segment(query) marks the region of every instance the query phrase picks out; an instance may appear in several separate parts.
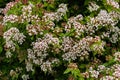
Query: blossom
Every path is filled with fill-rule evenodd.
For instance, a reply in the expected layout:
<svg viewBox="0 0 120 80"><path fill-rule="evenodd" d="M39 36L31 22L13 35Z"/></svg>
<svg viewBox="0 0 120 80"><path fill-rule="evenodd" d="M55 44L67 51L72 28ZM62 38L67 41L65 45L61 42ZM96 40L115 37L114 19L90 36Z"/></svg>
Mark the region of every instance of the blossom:
<svg viewBox="0 0 120 80"><path fill-rule="evenodd" d="M29 79L29 75L24 74L23 76L22 74L22 79L24 80L28 80Z"/></svg>
<svg viewBox="0 0 120 80"><path fill-rule="evenodd" d="M110 24L110 26L113 22L114 24L114 22L109 14L106 10L100 10L99 14L97 14L99 15L94 18L90 18L92 19L90 20L91 24L95 25L93 26L97 26L101 25L105 26Z"/></svg>
<svg viewBox="0 0 120 80"><path fill-rule="evenodd" d="M89 54L89 51L91 51L90 47L91 43L94 43L100 40L100 38L96 38L98 37L94 38L89 36L85 36L87 37L81 39L81 40L75 42L74 39L72 42L72 39L68 38L64 38L62 49L65 53L62 55L63 60L69 61L74 60L76 60L78 56L79 57L82 59L82 57L85 58L86 56L86 59ZM99 47L102 49L103 49L103 46Z"/></svg>
<svg viewBox="0 0 120 80"><path fill-rule="evenodd" d="M12 29L11 27L8 31L4 32L3 37L4 39L5 37L6 41L13 40L11 41L16 41L20 44L22 44L25 40L26 36L22 33L20 33L18 29L14 27Z"/></svg>
<svg viewBox="0 0 120 80"><path fill-rule="evenodd" d="M17 74L16 71L12 70L11 69L9 74L11 74L9 75L13 77L14 76Z"/></svg>
<svg viewBox="0 0 120 80"><path fill-rule="evenodd" d="M101 80L114 80L115 78L111 76L105 76L101 78L99 79Z"/></svg>
<svg viewBox="0 0 120 80"><path fill-rule="evenodd" d="M32 36L33 35L37 35L39 33L40 29L41 28L37 25L29 25L26 27L26 31L27 30L29 35Z"/></svg>
<svg viewBox="0 0 120 80"><path fill-rule="evenodd" d="M100 8L99 7L95 2L90 2L89 7L88 8L90 12L95 11L96 11Z"/></svg>
<svg viewBox="0 0 120 80"><path fill-rule="evenodd" d="M31 62L26 61L26 70L29 71L34 71L33 68L33 64L29 63Z"/></svg>
<svg viewBox="0 0 120 80"><path fill-rule="evenodd" d="M14 42L10 40L11 41L6 41L5 45L4 46L5 50L7 51L8 50L15 51L15 43ZM6 54L6 56L7 56L7 55Z"/></svg>
<svg viewBox="0 0 120 80"><path fill-rule="evenodd" d="M3 24L5 25L6 22L9 22L14 23L19 21L19 17L16 15L10 14L12 15L5 15L3 18Z"/></svg>
<svg viewBox="0 0 120 80"><path fill-rule="evenodd" d="M120 65L119 64L117 65L118 64L114 65L114 69L113 76L116 78L120 79Z"/></svg>
<svg viewBox="0 0 120 80"><path fill-rule="evenodd" d="M60 3L58 10L57 8L57 12L45 13L44 12L43 20L45 20L45 22L50 21L48 20L52 21L57 20L58 21L62 19L62 16L64 16L68 10L67 7L67 5L62 3L61 5Z"/></svg>
<svg viewBox="0 0 120 80"><path fill-rule="evenodd" d="M120 62L120 52L116 52L114 55L115 57L115 61L116 61Z"/></svg>
<svg viewBox="0 0 120 80"><path fill-rule="evenodd" d="M99 72L95 70L91 70L93 71L89 71L91 75L89 76L96 78L98 78Z"/></svg>
<svg viewBox="0 0 120 80"><path fill-rule="evenodd" d="M106 68L104 65L99 65L97 70L100 72L104 71Z"/></svg>
<svg viewBox="0 0 120 80"><path fill-rule="evenodd" d="M64 27L66 32L70 32L73 28L75 31L75 37L79 37L80 36L85 32L86 28L86 26L81 24L79 21L80 19L81 21L83 16L80 14L75 17L73 17L69 18L67 23Z"/></svg>
<svg viewBox="0 0 120 80"><path fill-rule="evenodd" d="M42 71L46 72L49 71L51 72L52 71L52 67L50 62L48 61L45 62L40 66Z"/></svg>
<svg viewBox="0 0 120 80"><path fill-rule="evenodd" d="M35 6L31 3L28 4L30 5L24 6L22 8L22 12L24 12L20 15L21 21L21 23L24 23L24 21L30 22L32 17L33 19L34 17L32 15L32 8Z"/></svg>
<svg viewBox="0 0 120 80"><path fill-rule="evenodd" d="M119 9L119 3L117 1L113 0L107 0L107 4Z"/></svg>
<svg viewBox="0 0 120 80"><path fill-rule="evenodd" d="M13 27L8 30L9 31L4 32L3 37L4 38L7 40L9 40L12 36L13 35L20 32L19 31L17 28Z"/></svg>
<svg viewBox="0 0 120 80"><path fill-rule="evenodd" d="M11 58L12 55L10 51L8 51L5 53L6 57L7 58Z"/></svg>
<svg viewBox="0 0 120 80"><path fill-rule="evenodd" d="M67 10L68 12L67 5L68 4L63 4L63 3L59 5L59 9L57 10L57 14L60 14L58 15L63 16L65 13L66 15Z"/></svg>
<svg viewBox="0 0 120 80"><path fill-rule="evenodd" d="M11 8L18 2L13 2L15 1L7 3L5 8L3 9L3 13L6 14L10 9Z"/></svg>
<svg viewBox="0 0 120 80"><path fill-rule="evenodd" d="M14 27L12 29L11 27L8 31L4 32L3 37L5 39L5 43L4 47L6 51L9 50L15 51L15 46L16 46L15 42L19 43L17 44L22 44L25 40L26 36L22 33L20 33L18 29Z"/></svg>

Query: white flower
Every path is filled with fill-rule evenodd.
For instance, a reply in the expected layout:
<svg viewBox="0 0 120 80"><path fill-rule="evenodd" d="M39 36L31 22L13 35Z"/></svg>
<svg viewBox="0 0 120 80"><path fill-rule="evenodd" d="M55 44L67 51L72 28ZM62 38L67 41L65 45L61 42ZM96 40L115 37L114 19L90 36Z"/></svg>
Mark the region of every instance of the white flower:
<svg viewBox="0 0 120 80"><path fill-rule="evenodd" d="M10 76L12 76L12 77L16 75L16 71L12 70L10 70L10 74L9 72Z"/></svg>
<svg viewBox="0 0 120 80"><path fill-rule="evenodd" d="M70 29L75 29L75 37L78 37L82 35L85 31L87 29L86 26L80 23L79 20L82 20L83 18L81 14L80 14L75 17L73 17L69 18L67 24L65 26L65 30L66 32L70 32L72 30Z"/></svg>
<svg viewBox="0 0 120 80"><path fill-rule="evenodd" d="M112 76L105 76L101 78L99 79L101 80L114 80L116 79Z"/></svg>
<svg viewBox="0 0 120 80"><path fill-rule="evenodd" d="M62 55L63 60L69 61L77 59L77 57L75 53L71 52L68 52Z"/></svg>
<svg viewBox="0 0 120 80"><path fill-rule="evenodd" d="M40 26L36 25L28 25L26 28L27 31L30 36L35 35L37 35L40 31Z"/></svg>
<svg viewBox="0 0 120 80"><path fill-rule="evenodd" d="M44 62L41 66L41 70L45 72L50 71L51 73L52 69L51 62L48 61Z"/></svg>
<svg viewBox="0 0 120 80"><path fill-rule="evenodd" d="M6 45L5 43L4 47L6 51L9 50L15 51L15 43L14 42L10 40L11 41L6 41Z"/></svg>
<svg viewBox="0 0 120 80"><path fill-rule="evenodd" d="M105 66L103 65L99 65L97 70L100 72L105 70Z"/></svg>
<svg viewBox="0 0 120 80"><path fill-rule="evenodd" d="M107 0L107 4L119 9L119 3L114 0Z"/></svg>
<svg viewBox="0 0 120 80"><path fill-rule="evenodd" d="M25 40L26 36L23 35L23 33L17 33L13 36L13 40L19 42L17 43L22 44Z"/></svg>
<svg viewBox="0 0 120 80"><path fill-rule="evenodd" d="M114 55L115 57L115 61L119 61L120 63L120 52L116 52Z"/></svg>
<svg viewBox="0 0 120 80"><path fill-rule="evenodd" d="M62 3L61 5L60 3L58 10L57 8L57 12L45 13L43 17L42 17L44 21L45 19L45 22L50 21L58 20L56 21L58 21L62 19L62 16L64 16L68 10L67 7L67 5Z"/></svg>
<svg viewBox="0 0 120 80"><path fill-rule="evenodd" d="M114 69L113 76L116 78L120 78L120 65L119 64L115 64L117 65L114 65Z"/></svg>
<svg viewBox="0 0 120 80"><path fill-rule="evenodd" d="M23 76L22 74L22 79L24 80L28 80L29 79L29 75L24 74Z"/></svg>
<svg viewBox="0 0 120 80"><path fill-rule="evenodd" d="M27 61L26 63L26 67L27 71L34 71L33 68L33 64Z"/></svg>
<svg viewBox="0 0 120 80"><path fill-rule="evenodd" d="M11 58L12 55L10 51L8 51L5 53L6 57L7 58Z"/></svg>
<svg viewBox="0 0 120 80"><path fill-rule="evenodd" d="M90 71L91 75L91 77L98 78L99 74L99 72L95 70L91 70L93 71Z"/></svg>
<svg viewBox="0 0 120 80"><path fill-rule="evenodd" d="M95 2L90 2L89 7L88 8L90 12L95 11L97 11L99 7Z"/></svg>
<svg viewBox="0 0 120 80"><path fill-rule="evenodd" d="M9 22L14 23L19 21L17 20L19 20L17 15L10 14L12 15L5 15L3 18L3 24L6 25L6 22Z"/></svg>
<svg viewBox="0 0 120 80"><path fill-rule="evenodd" d="M10 40L15 41L16 41L20 44L22 44L25 40L26 36L24 35L22 34L24 33L20 33L18 29L14 27L12 29L11 27L8 31L4 32L3 37L4 38L6 39L6 42Z"/></svg>
<svg viewBox="0 0 120 80"><path fill-rule="evenodd" d="M17 28L13 27L8 30L9 31L4 32L3 37L4 38L7 40L10 40L13 35L20 32L19 31Z"/></svg>

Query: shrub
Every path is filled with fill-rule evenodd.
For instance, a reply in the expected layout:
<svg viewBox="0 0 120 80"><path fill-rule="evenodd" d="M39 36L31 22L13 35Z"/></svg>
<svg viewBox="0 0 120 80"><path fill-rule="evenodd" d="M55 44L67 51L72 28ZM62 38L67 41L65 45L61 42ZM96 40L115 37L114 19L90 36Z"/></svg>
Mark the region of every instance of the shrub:
<svg viewBox="0 0 120 80"><path fill-rule="evenodd" d="M119 22L120 18L120 12L118 0L80 0L82 1L74 0L61 0L63 1L55 0L23 0L19 1L8 3L6 7L4 8L3 13L5 15L3 18L2 25L4 26L4 30L3 37L0 37L0 56L1 54L0 61L0 75L2 80L17 80L21 79L26 80L30 79L33 80L91 80L115 80L120 79L120 26Z"/></svg>

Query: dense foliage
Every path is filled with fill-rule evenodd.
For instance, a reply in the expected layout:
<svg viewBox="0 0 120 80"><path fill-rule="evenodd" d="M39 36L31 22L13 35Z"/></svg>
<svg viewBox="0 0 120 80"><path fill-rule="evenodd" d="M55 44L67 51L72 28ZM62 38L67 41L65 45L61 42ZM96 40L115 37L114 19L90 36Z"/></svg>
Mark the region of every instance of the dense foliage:
<svg viewBox="0 0 120 80"><path fill-rule="evenodd" d="M0 80L29 80L119 80L120 78L120 17L119 0L16 0L16 1L8 3L2 12L4 15L3 19L0 23L4 26L3 29L3 34L0 38Z"/></svg>
<svg viewBox="0 0 120 80"><path fill-rule="evenodd" d="M7 3L11 1L14 1L12 0L0 0L0 8L4 8Z"/></svg>

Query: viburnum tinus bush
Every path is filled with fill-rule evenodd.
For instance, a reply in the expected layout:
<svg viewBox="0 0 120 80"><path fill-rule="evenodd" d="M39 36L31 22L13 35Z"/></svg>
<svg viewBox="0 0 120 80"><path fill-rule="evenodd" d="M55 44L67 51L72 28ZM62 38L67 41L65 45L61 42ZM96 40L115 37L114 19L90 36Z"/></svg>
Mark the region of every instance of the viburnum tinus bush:
<svg viewBox="0 0 120 80"><path fill-rule="evenodd" d="M2 22L1 22L4 27L3 31L4 31L3 35L0 39L0 79L3 80L22 80L20 79L27 80L119 80L120 78L120 17L119 0L17 0L14 2L9 2L3 10L4 17Z"/></svg>

